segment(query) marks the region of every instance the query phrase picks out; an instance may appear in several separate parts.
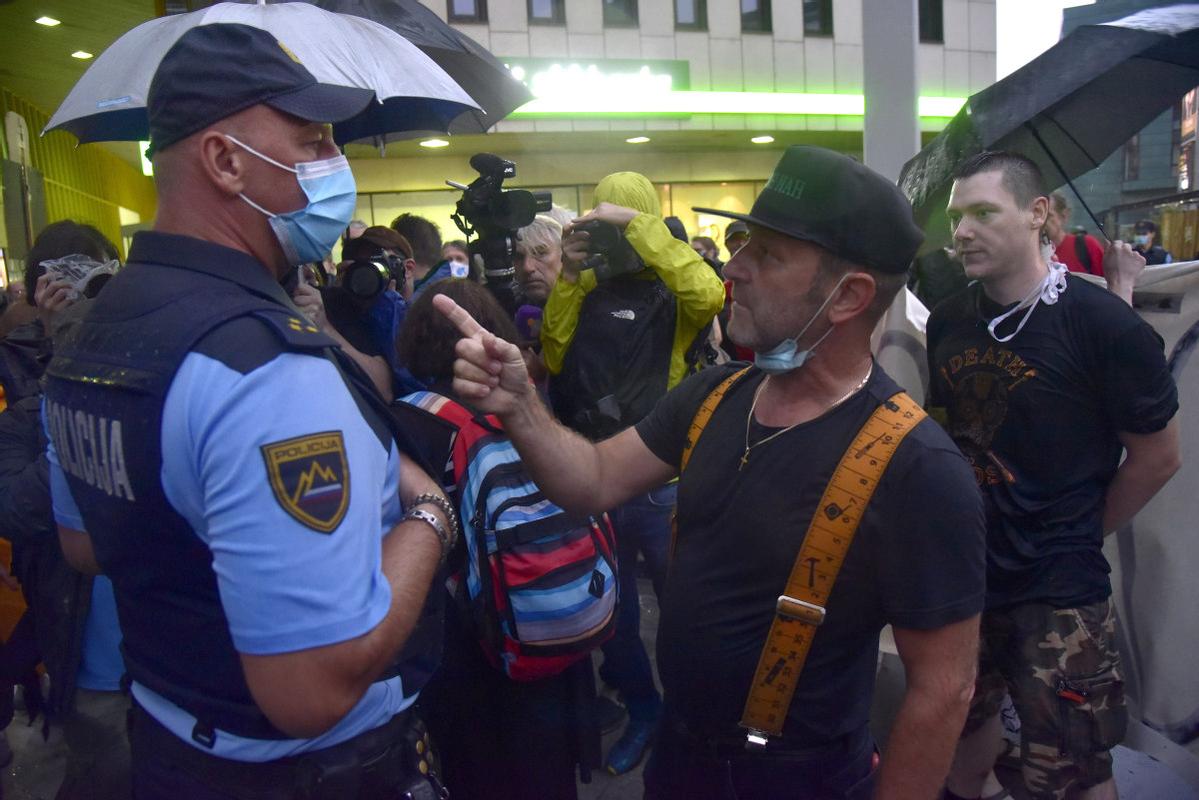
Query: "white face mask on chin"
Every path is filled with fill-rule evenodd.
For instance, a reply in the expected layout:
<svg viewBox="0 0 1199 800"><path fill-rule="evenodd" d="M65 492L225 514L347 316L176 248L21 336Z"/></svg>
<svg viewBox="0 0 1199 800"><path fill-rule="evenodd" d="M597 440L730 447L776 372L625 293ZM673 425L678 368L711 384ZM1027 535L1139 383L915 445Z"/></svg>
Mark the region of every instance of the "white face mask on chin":
<svg viewBox="0 0 1199 800"><path fill-rule="evenodd" d="M1069 269L1063 264L1052 260L1046 275L1021 302L1008 311L994 318L988 325L988 332L998 343L1006 343L1015 337L1028 321L1038 301L1051 305L1055 304L1067 287L1066 274ZM1026 312L1013 332L1002 338L996 334L997 327L1009 317L1026 308Z"/></svg>

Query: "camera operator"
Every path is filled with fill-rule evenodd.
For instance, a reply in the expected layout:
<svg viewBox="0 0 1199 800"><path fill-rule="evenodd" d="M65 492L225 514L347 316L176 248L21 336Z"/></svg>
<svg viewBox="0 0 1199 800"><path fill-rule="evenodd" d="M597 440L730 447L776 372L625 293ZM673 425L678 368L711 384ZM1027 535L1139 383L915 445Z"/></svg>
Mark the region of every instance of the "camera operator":
<svg viewBox="0 0 1199 800"><path fill-rule="evenodd" d="M606 176L595 188L596 209L567 226L563 243L563 269L547 300L542 325L543 358L550 374L550 395L556 415L568 426L593 439L605 438L641 420L657 400L688 373L686 356L693 343L725 303L722 282L687 243L673 237L662 218L657 192L647 177L627 171ZM605 647L601 678L621 691L629 711L629 724L604 763L609 772L619 775L632 769L644 755L658 718L661 704L646 651L640 639L636 568L638 550L646 557L658 595L664 582L669 535L669 517L674 504L675 484L665 485L627 503L611 513L617 536L621 603L615 636ZM594 258L602 239L611 245L605 258ZM613 226L620 234L613 243L612 238L597 222Z"/></svg>
<svg viewBox="0 0 1199 800"><path fill-rule="evenodd" d="M411 256L411 246L405 238L387 227L373 226L345 244L337 286L318 288L309 280L299 280L292 294L293 300L312 322L337 343L367 374L384 399L390 401L395 395L397 385L406 387L407 375L397 361L394 344L407 307L405 298L411 295L415 265Z"/></svg>

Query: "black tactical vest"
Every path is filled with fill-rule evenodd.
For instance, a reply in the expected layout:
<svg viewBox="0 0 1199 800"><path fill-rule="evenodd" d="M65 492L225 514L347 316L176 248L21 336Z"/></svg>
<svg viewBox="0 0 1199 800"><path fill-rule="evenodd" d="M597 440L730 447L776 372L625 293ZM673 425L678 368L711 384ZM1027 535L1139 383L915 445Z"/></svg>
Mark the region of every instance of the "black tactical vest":
<svg viewBox="0 0 1199 800"><path fill-rule="evenodd" d="M109 282L82 323L59 346L47 370L46 423L99 562L113 582L123 638L122 650L129 677L198 718L193 738L208 745L214 728L258 739L288 738L271 724L252 700L223 611L209 549L167 500L161 482L163 405L174 375L190 350L223 325L249 318L277 336L279 351L304 352L334 360L365 418L382 441L395 432L381 399L329 338L302 323L283 290L267 278L246 283L179 259L154 258L172 263L130 263ZM427 602L425 613L390 677L401 673L406 694L421 688L433 670L440 653L440 607ZM154 244L141 250L165 254L164 243L229 262L231 250L185 238L153 234L135 243L131 257L139 258L139 243Z"/></svg>

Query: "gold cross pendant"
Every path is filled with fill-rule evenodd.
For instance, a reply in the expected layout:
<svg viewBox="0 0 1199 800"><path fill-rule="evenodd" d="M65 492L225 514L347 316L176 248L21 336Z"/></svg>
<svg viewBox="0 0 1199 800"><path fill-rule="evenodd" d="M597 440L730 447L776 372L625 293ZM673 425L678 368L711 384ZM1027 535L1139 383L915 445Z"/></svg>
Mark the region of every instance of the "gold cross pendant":
<svg viewBox="0 0 1199 800"><path fill-rule="evenodd" d="M749 450L747 449L740 459L740 463L738 469L740 473L748 463L749 454Z"/></svg>

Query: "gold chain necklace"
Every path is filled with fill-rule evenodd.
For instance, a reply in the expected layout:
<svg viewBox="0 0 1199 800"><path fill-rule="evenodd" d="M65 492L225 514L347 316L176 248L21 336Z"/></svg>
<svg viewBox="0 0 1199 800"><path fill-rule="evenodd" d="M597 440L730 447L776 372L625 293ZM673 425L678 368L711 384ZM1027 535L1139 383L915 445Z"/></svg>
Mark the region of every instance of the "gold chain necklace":
<svg viewBox="0 0 1199 800"><path fill-rule="evenodd" d="M738 467L739 473L747 466L749 457L752 450L788 432L803 422L798 422L778 431L751 445L749 439L753 419L759 397L769 377L769 375L755 390L749 413L747 417L745 436L745 448ZM827 407L819 416L825 415L843 403L862 389L871 377L873 370L873 360L864 378L847 393Z"/></svg>

